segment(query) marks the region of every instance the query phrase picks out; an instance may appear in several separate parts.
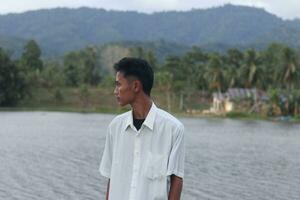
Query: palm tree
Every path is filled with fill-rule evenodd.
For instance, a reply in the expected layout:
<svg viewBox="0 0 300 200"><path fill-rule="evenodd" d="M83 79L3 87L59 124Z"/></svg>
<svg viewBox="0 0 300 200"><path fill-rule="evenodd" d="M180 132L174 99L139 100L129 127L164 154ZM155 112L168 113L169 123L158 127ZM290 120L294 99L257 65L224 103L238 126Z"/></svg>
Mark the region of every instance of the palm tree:
<svg viewBox="0 0 300 200"><path fill-rule="evenodd" d="M282 66L282 82L288 90L293 90L297 80L298 74L298 67L296 61L296 55L295 51L290 48L287 47L283 49Z"/></svg>
<svg viewBox="0 0 300 200"><path fill-rule="evenodd" d="M263 75L263 69L260 65L259 67L260 62L259 58L255 50L251 49L250 49L245 52L245 58L244 63L241 68L240 73L240 78L245 81L243 81L243 86L247 88L255 87L259 86L262 87L265 83Z"/></svg>
<svg viewBox="0 0 300 200"><path fill-rule="evenodd" d="M243 53L239 51L240 50L233 48L235 49L229 49L225 58L226 68L224 74L227 84L229 88L239 86L241 81L239 78L239 71L242 64L243 58L244 58Z"/></svg>
<svg viewBox="0 0 300 200"><path fill-rule="evenodd" d="M280 88L281 86L281 75L282 73L280 68L280 64L282 55L282 51L285 47L284 45L275 43L271 43L273 44L270 44L266 50L267 51L263 51L261 57L262 61L262 65L264 68L265 76L264 74L264 79L268 84L269 89L274 88Z"/></svg>
<svg viewBox="0 0 300 200"><path fill-rule="evenodd" d="M193 49L185 54L182 60L182 62L185 67L185 73L187 82L187 86L192 90L202 89L206 89L207 87L205 79L204 80L205 65L208 59L207 54L206 54L200 49L196 47L193 47Z"/></svg>
<svg viewBox="0 0 300 200"><path fill-rule="evenodd" d="M215 89L221 92L224 87L224 75L222 67L223 64L221 59L219 55L217 54L212 54L209 60L207 67L207 69L204 75L206 79L209 84L210 89L215 90Z"/></svg>
<svg viewBox="0 0 300 200"><path fill-rule="evenodd" d="M176 91L181 90L184 86L184 82L186 78L185 74L185 70L182 64L182 59L178 56L170 56L168 57L167 57L164 64L162 65L161 70L162 71L166 71L172 74L173 80L174 80L173 87Z"/></svg>
<svg viewBox="0 0 300 200"><path fill-rule="evenodd" d="M184 106L184 93L185 93L187 77L186 72L186 67L183 63L182 58L181 58L177 56L170 56L168 57L167 57L165 62L161 69L161 71L166 71L170 73L174 81L172 83L172 89L178 93L179 93L180 97L180 102L179 109L182 110L183 110Z"/></svg>
<svg viewBox="0 0 300 200"><path fill-rule="evenodd" d="M168 111L171 111L171 97L172 79L172 74L168 72L157 72L155 78L157 85L158 89L166 95L166 100Z"/></svg>

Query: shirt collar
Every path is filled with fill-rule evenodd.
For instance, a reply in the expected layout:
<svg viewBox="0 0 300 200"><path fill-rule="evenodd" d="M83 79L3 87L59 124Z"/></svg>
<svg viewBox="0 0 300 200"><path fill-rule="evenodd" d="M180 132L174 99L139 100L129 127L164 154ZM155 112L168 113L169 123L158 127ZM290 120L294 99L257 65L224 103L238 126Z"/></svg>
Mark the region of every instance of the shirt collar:
<svg viewBox="0 0 300 200"><path fill-rule="evenodd" d="M154 123L157 110L157 108L153 101L151 107L143 124L144 125L148 127L149 129L153 130ZM133 115L132 111L133 110L129 111L128 116L125 123L124 129L125 131L128 127L129 126L133 129L134 129L133 120Z"/></svg>

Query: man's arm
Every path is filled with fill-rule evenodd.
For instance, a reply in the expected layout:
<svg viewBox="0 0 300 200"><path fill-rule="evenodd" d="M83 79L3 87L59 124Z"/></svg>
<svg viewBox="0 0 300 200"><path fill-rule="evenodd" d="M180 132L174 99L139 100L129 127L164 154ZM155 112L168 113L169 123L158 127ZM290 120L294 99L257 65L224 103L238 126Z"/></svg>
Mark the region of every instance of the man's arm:
<svg viewBox="0 0 300 200"><path fill-rule="evenodd" d="M180 200L181 193L183 184L183 179L175 175L171 175L171 181L169 195L168 200Z"/></svg>
<svg viewBox="0 0 300 200"><path fill-rule="evenodd" d="M107 189L106 196L106 200L109 200L109 193L110 183L110 179L108 179Z"/></svg>

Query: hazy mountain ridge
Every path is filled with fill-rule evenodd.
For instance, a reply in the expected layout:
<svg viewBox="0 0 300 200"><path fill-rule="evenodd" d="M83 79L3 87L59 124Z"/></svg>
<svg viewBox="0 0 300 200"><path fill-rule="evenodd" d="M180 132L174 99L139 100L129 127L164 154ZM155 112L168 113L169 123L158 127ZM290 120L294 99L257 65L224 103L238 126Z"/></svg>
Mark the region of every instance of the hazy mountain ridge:
<svg viewBox="0 0 300 200"><path fill-rule="evenodd" d="M1 47L8 51L10 55L20 56L22 52L22 50L25 44L26 44L26 40L24 39L13 37L4 36L0 35L0 47Z"/></svg>
<svg viewBox="0 0 300 200"><path fill-rule="evenodd" d="M161 12L150 14L141 13L130 11L107 11L103 9L82 8L76 9L59 8L55 9L46 9L35 11L31 11L19 14L14 14L0 15L0 46L7 48L15 49L17 45L10 45L7 42L4 46L1 40L6 40L5 37L14 38L35 39L41 46L45 55L59 55L71 50L79 49L91 44L98 45L114 42L127 41L147 42L163 40L167 42L180 44L186 46L198 45L212 47L212 50L219 50L218 47L223 44L224 48L234 46L263 46L271 42L278 42L285 43L296 48L300 46L300 20L284 20L261 9L249 7L226 5L226 6L200 10L196 9L190 11L180 12L175 11Z"/></svg>

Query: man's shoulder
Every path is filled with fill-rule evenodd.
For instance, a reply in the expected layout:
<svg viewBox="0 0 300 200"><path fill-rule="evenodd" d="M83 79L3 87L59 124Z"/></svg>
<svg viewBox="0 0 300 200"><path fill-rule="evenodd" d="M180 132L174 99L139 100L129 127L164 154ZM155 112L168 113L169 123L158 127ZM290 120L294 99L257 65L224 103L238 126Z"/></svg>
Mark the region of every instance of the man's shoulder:
<svg viewBox="0 0 300 200"><path fill-rule="evenodd" d="M158 108L157 111L157 119L159 123L166 123L172 126L180 129L184 129L184 126L181 121L180 121L174 116L168 112L162 109Z"/></svg>
<svg viewBox="0 0 300 200"><path fill-rule="evenodd" d="M132 111L128 111L124 113L118 115L113 118L109 125L111 128L111 126L115 126L121 124L126 120L127 120L131 112Z"/></svg>

